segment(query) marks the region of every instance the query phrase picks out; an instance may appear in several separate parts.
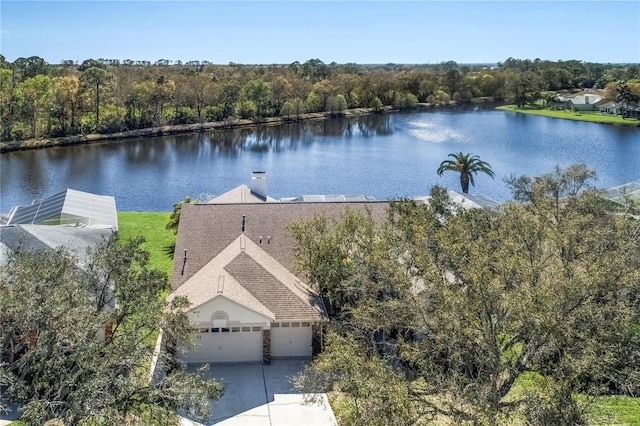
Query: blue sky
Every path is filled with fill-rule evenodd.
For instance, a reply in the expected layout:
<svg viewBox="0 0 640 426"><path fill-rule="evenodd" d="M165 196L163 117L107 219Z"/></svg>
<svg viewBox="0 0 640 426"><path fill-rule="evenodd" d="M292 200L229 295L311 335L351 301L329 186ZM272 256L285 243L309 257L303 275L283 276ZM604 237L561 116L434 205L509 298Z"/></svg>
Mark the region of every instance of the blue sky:
<svg viewBox="0 0 640 426"><path fill-rule="evenodd" d="M19 57L39 56L53 64L67 59L82 61L89 58L148 60L205 60L221 64L232 62L249 64L288 63L318 58L327 63L436 63L451 60L461 63L493 63L509 58L563 60L577 59L594 62L640 62L640 1L407 1L284 1L233 1L57 1L1 0L0 52L11 62Z"/></svg>

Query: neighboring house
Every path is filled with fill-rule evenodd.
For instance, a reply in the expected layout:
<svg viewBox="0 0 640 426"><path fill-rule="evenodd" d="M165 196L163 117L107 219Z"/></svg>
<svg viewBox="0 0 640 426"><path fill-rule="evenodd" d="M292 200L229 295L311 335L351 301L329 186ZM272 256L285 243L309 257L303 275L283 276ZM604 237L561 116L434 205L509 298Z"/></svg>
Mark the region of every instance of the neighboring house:
<svg viewBox="0 0 640 426"><path fill-rule="evenodd" d="M7 225L0 227L0 265L5 264L8 254L20 249L30 253L36 253L55 252L61 245L78 257L79 267L84 268L88 248L92 248L110 238L113 233L112 228L93 228L59 225L52 226L44 225Z"/></svg>
<svg viewBox="0 0 640 426"><path fill-rule="evenodd" d="M596 89L587 89L589 90L570 95L558 95L549 102L550 107L557 109L569 109L579 111L598 111L598 105L602 103L602 95L600 91Z"/></svg>
<svg viewBox="0 0 640 426"><path fill-rule="evenodd" d="M109 240L118 229L114 198L96 195L69 189L44 199L34 202L30 205L13 207L5 224L0 225L0 266L6 266L11 254L19 250L31 254L54 253L62 246L77 257L77 267L81 270L86 271L88 251L96 246ZM112 309L115 305L112 288L108 293L102 295ZM107 324L100 338L111 332L111 327Z"/></svg>
<svg viewBox="0 0 640 426"><path fill-rule="evenodd" d="M500 206L498 202L482 194L462 194L452 190L447 191L449 197L452 201L454 203L465 209L474 208L483 208L494 209ZM418 196L411 199L427 203L428 203L430 198L429 196Z"/></svg>
<svg viewBox="0 0 640 426"><path fill-rule="evenodd" d="M375 197L363 195L302 195L297 197L291 197L281 198L281 202L371 202L376 201Z"/></svg>
<svg viewBox="0 0 640 426"><path fill-rule="evenodd" d="M68 189L44 199L33 201L31 205L23 206L14 206L0 227L0 248L2 255L0 262L6 261L6 253L20 249L33 253L53 251L62 246L68 249L77 256L82 268L87 253L87 249L107 240L118 231L117 215L114 198L110 196L102 196L70 189Z"/></svg>
<svg viewBox="0 0 640 426"><path fill-rule="evenodd" d="M196 348L185 354L185 362L270 362L271 358L311 357L314 344L317 349L321 343L321 323L327 317L320 295L310 287L296 271L294 255L295 242L287 230L287 226L295 221L312 219L316 215L323 215L330 219L338 219L348 208L370 213L377 221L385 217L387 202L352 202L288 203L276 202L272 203L205 204L185 204L182 209L176 244L172 279L173 293L168 297L186 296L192 304L189 315L195 327L199 330Z"/></svg>
<svg viewBox="0 0 640 426"><path fill-rule="evenodd" d="M622 205L626 205L629 200L634 201L640 204L640 183L636 182L630 182L625 184L611 188L607 190L603 193L603 197L609 200Z"/></svg>
<svg viewBox="0 0 640 426"><path fill-rule="evenodd" d="M31 205L13 207L8 216L7 225L25 224L48 225L71 225L93 227L110 228L116 233L118 229L115 199L111 196L103 196L70 189L61 192L41 200L34 200Z"/></svg>
<svg viewBox="0 0 640 426"><path fill-rule="evenodd" d="M620 115L621 114L620 105L619 103L611 102L606 102L598 105L598 111L604 114Z"/></svg>

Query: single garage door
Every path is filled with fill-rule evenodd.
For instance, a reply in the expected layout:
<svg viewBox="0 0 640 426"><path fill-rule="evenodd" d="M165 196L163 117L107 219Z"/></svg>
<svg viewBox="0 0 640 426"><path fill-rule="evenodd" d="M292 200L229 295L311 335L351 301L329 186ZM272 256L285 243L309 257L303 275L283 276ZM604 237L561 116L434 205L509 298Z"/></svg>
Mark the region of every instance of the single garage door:
<svg viewBox="0 0 640 426"><path fill-rule="evenodd" d="M185 362L190 363L203 363L207 362L214 363L245 362L249 362L262 361L263 356L262 351L262 327L232 327L230 328L201 328L196 340L196 347L192 351L185 353Z"/></svg>
<svg viewBox="0 0 640 426"><path fill-rule="evenodd" d="M271 324L271 355L275 358L298 357L311 357L312 353L312 328L310 322L284 322Z"/></svg>

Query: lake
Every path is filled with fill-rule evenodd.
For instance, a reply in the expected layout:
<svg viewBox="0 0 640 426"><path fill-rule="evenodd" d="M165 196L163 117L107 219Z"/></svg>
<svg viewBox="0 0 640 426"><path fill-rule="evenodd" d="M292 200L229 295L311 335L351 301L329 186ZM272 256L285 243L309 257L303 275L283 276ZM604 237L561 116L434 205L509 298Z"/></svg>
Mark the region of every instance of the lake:
<svg viewBox="0 0 640 426"><path fill-rule="evenodd" d="M503 180L513 174L534 176L551 171L557 165L563 167L580 162L595 170L598 176L595 186L605 188L640 180L640 129L555 119L486 109L480 106L422 112L373 115L347 119L334 119L251 129L241 129L28 151L5 153L0 156L0 211L6 214L13 205L24 204L69 188L115 197L118 211L171 211L172 204L189 196L203 199L223 193L240 184L249 184L252 169L267 171L269 195L275 198L290 197L306 194L365 194L384 199L428 194L431 187L437 185L460 191L459 176L449 171L440 177L435 173L438 166L451 152L472 152L491 165L496 175L494 179L482 174L476 176L476 187L470 187L470 193L484 194L498 201L510 200L510 194Z"/></svg>

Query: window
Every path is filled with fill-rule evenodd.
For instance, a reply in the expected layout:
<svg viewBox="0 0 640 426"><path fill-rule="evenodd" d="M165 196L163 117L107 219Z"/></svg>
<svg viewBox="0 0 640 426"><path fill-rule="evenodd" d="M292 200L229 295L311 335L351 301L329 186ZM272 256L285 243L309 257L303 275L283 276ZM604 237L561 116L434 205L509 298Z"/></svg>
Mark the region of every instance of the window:
<svg viewBox="0 0 640 426"><path fill-rule="evenodd" d="M209 328L200 328L199 331L201 333L207 333L209 332Z"/></svg>
<svg viewBox="0 0 640 426"><path fill-rule="evenodd" d="M300 327L300 323L298 322L294 322L290 325L293 327Z"/></svg>
<svg viewBox="0 0 640 426"><path fill-rule="evenodd" d="M243 332L249 332L251 331L251 327L242 327L241 330Z"/></svg>
<svg viewBox="0 0 640 426"><path fill-rule="evenodd" d="M261 327L252 327L252 331L256 332L257 331L261 331Z"/></svg>
<svg viewBox="0 0 640 426"><path fill-rule="evenodd" d="M282 326L283 328L287 328L291 325L288 323L282 323L281 327Z"/></svg>
<svg viewBox="0 0 640 426"><path fill-rule="evenodd" d="M280 326L280 324L278 323L274 323L270 326L273 328L279 328Z"/></svg>
<svg viewBox="0 0 640 426"><path fill-rule="evenodd" d="M233 332L240 332L240 327L232 327L231 330Z"/></svg>
<svg viewBox="0 0 640 426"><path fill-rule="evenodd" d="M308 322L302 322L301 325L303 327L309 327L310 325L310 323Z"/></svg>

